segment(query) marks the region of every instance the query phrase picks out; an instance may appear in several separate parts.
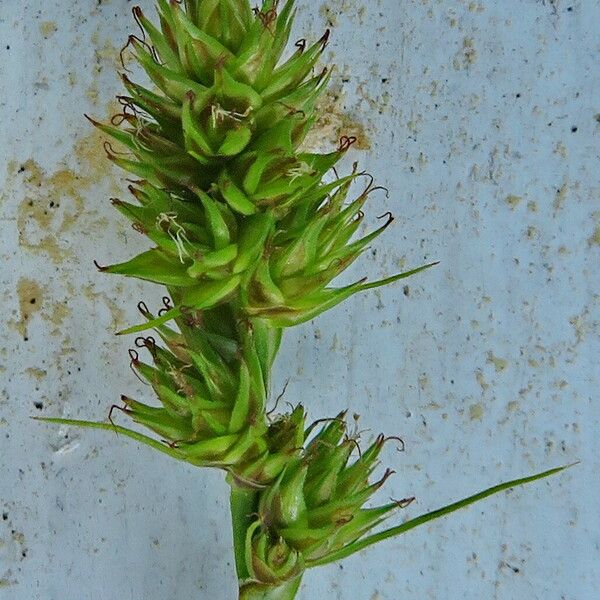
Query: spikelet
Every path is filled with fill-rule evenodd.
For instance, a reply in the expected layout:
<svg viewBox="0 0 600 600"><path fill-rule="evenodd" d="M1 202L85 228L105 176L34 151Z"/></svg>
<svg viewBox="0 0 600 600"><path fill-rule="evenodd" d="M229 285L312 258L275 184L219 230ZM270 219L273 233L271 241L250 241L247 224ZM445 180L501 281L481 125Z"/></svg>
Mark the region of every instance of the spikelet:
<svg viewBox="0 0 600 600"><path fill-rule="evenodd" d="M100 270L165 284L176 306L158 324L188 312L206 310L225 303L234 303L239 313L249 318L260 318L277 328L295 325L312 318L358 292L408 276L421 268L368 284L362 280L341 288L329 286L394 219L385 214L383 225L361 238L353 239L364 218L363 207L373 187L371 180L357 198L347 201L352 183L366 174L354 171L340 178L333 168L353 144L354 138L342 137L339 147L324 155L301 151L300 146L315 120L315 105L330 78L326 70L314 71L329 37L328 31L310 46L302 39L287 60L281 60L288 42L294 13L293 0L280 3L269 0L253 12L247 0L204 0L181 3L158 1L159 28L137 7L132 10L144 37L130 36L128 45L157 90L153 91L122 76L128 94L119 98L124 110L107 124L91 122L119 143L124 153L107 145L110 160L141 179L129 187L138 205L115 199L113 205L156 245L130 260ZM127 330L140 331L154 326L155 320Z"/></svg>
<svg viewBox="0 0 600 600"><path fill-rule="evenodd" d="M363 507L393 472L387 469L379 480L369 481L379 464L378 458L387 439L381 434L364 452L360 452L356 436L348 432L344 412L322 427L318 433L312 435L316 424L306 429L303 451L288 460L285 468L274 483L260 494L256 519L248 529L246 541L246 553L251 577L245 583L248 590L264 584L277 584L297 578L305 568L322 561L360 539L373 528L379 525L396 510L408 506L415 498L408 498L373 508Z"/></svg>

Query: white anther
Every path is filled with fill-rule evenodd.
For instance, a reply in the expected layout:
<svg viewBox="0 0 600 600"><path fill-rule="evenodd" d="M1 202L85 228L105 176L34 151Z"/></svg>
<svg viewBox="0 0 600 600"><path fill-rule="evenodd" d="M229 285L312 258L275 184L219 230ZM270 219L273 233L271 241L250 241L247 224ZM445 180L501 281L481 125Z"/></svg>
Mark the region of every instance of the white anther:
<svg viewBox="0 0 600 600"><path fill-rule="evenodd" d="M185 377L183 376L182 371L187 368L190 368L194 365L190 364L187 364L177 369L172 365L170 365L170 369L166 371L168 375L170 375L175 383L179 386L176 393L181 394L182 392L185 396L189 397L193 396L194 391L191 385L187 381Z"/></svg>
<svg viewBox="0 0 600 600"><path fill-rule="evenodd" d="M160 213L157 218L156 223L157 229L165 231L173 241L175 243L178 253L180 262L184 264L184 255L191 258L191 257L185 246L185 243L192 245L186 235L185 228L176 222L177 214L172 212L168 213Z"/></svg>
<svg viewBox="0 0 600 600"><path fill-rule="evenodd" d="M297 165L289 169L286 173L287 176L292 178L290 183L292 183L298 178L306 175L310 175L314 174L314 170L307 163L303 162L299 162Z"/></svg>
<svg viewBox="0 0 600 600"><path fill-rule="evenodd" d="M222 107L218 104L211 105L211 115L213 127L216 127L217 123L221 123L226 117L234 121L239 122L243 119L249 116L252 110L250 106L242 113L232 110L227 110Z"/></svg>

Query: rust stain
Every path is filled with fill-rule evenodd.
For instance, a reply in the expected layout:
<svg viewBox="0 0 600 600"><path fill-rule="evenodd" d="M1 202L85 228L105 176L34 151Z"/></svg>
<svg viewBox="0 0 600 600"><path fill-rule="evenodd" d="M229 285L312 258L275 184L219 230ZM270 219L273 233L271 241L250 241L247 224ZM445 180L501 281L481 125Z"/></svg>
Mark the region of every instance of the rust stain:
<svg viewBox="0 0 600 600"><path fill-rule="evenodd" d="M89 231L106 225L106 220L98 216L97 211L85 206L84 195L97 183L105 180L110 171L109 163L101 149L105 136L95 129L75 143L73 154L76 164L75 170L64 166L51 173L46 172L36 161L30 159L19 165L13 161L9 164L7 188L23 193L23 198L18 205L16 217L20 247L33 253L47 257L55 264L60 264L72 258L73 254L66 242L68 238L67 233L78 228L85 222L85 229ZM116 106L112 103L107 112L113 112ZM116 189L117 185L113 178L111 189Z"/></svg>
<svg viewBox="0 0 600 600"><path fill-rule="evenodd" d="M40 380L41 380L47 376L47 371L45 370L34 367L31 367L26 369L26 373L35 379Z"/></svg>
<svg viewBox="0 0 600 600"><path fill-rule="evenodd" d="M342 136L355 137L356 141L352 148L367 150L371 148L369 137L364 125L356 121L346 110L343 105L343 92L335 90L328 90L322 97L317 104L315 112L319 116L315 125L308 134L302 145L302 151L330 151L332 146L337 146Z"/></svg>
<svg viewBox="0 0 600 600"><path fill-rule="evenodd" d="M563 208L567 196L568 190L568 184L566 181L561 187L557 189L553 205L555 210L559 210Z"/></svg>
<svg viewBox="0 0 600 600"><path fill-rule="evenodd" d="M346 14L349 18L358 17L359 24L364 24L365 15L367 7L358 5L355 0L329 0L320 7L319 13L322 18L326 20L329 27L336 27L339 23L338 18Z"/></svg>
<svg viewBox="0 0 600 600"><path fill-rule="evenodd" d="M476 379L482 390L484 393L489 387L489 385L485 379L482 371L478 369L475 373Z"/></svg>
<svg viewBox="0 0 600 600"><path fill-rule="evenodd" d="M42 316L43 319L52 324L56 326L62 325L66 319L71 314L71 310L68 305L66 301L61 302L55 302L53 303L50 311L46 311Z"/></svg>
<svg viewBox="0 0 600 600"><path fill-rule="evenodd" d="M42 35L45 39L49 39L51 37L57 32L58 28L57 24L53 21L42 21L39 26L39 30Z"/></svg>
<svg viewBox="0 0 600 600"><path fill-rule="evenodd" d="M476 51L473 38L465 37L462 42L462 46L456 54L453 61L453 66L455 70L466 69L475 63L477 59L477 51Z"/></svg>
<svg viewBox="0 0 600 600"><path fill-rule="evenodd" d="M596 227L593 234L592 235L588 240L589 246L596 245L600 246L600 226L596 226Z"/></svg>
<svg viewBox="0 0 600 600"><path fill-rule="evenodd" d="M480 403L469 405L469 416L470 420L480 420L483 418L484 412L482 405Z"/></svg>
<svg viewBox="0 0 600 600"><path fill-rule="evenodd" d="M497 373L502 372L506 370L508 366L508 360L495 356L492 351L488 351L487 356L486 362L493 365Z"/></svg>
<svg viewBox="0 0 600 600"><path fill-rule="evenodd" d="M514 210L521 202L523 197L511 194L505 198L505 202L510 206L510 208Z"/></svg>
<svg viewBox="0 0 600 600"><path fill-rule="evenodd" d="M17 295L19 304L20 320L17 322L12 321L8 323L15 327L23 339L27 339L28 335L27 331L27 327L32 315L40 311L43 300L43 292L41 287L37 282L22 277L17 284Z"/></svg>
<svg viewBox="0 0 600 600"><path fill-rule="evenodd" d="M82 291L84 296L94 304L96 304L99 300L103 302L111 314L111 326L115 331L124 324L125 318L125 311L116 303L114 299L104 292L96 292L93 284L82 287Z"/></svg>

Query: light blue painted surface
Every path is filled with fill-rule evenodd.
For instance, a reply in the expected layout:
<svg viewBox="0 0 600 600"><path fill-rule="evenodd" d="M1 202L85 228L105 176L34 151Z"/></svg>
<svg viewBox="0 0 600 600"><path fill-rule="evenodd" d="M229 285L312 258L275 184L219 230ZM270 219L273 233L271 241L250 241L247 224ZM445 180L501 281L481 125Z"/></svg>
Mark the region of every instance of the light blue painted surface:
<svg viewBox="0 0 600 600"><path fill-rule="evenodd" d="M274 396L290 376L286 399L306 404L315 419L347 408L362 414L365 439L380 430L405 438L405 454L389 449L384 461L397 471L382 497L418 496L405 515L412 517L498 481L577 460L583 463L559 478L495 497L476 507L306 577L301 598L391 599L501 599L588 600L596 597L600 578L598 351L598 228L600 224L598 149L600 72L598 68L600 4L593 1L329 1L328 13L306 0L299 2L298 36L318 37L328 15L335 23L329 58L338 65L337 83L347 78L339 107L362 123L372 150L352 153L391 193L372 197L370 217L392 210L398 221L352 272L372 278L437 258L442 265L401 285L355 298L316 321L287 333L276 371ZM122 176L103 162L75 156L73 146L90 134L81 112L105 116L107 103L120 89L114 72L118 50L132 26L125 0L77 3L0 0L0 132L4 194L0 205L4 331L0 349L0 510L0 598L14 600L150 600L235 597L225 486L220 473L196 470L106 433L57 429L28 420L41 400L44 414L103 419L120 393L148 395L127 368L127 340L112 337L114 328L135 321L135 304L142 296L157 302L161 294L153 287L101 276L90 267L93 257L107 264L145 247L105 200L123 189ZM28 342L22 341L17 287L24 277L44 289L27 324ZM30 210L57 196L61 199L41 231ZM80 175L82 214L60 171L67 167ZM64 254L51 260L36 244L48 234ZM18 168L31 158L45 171L40 178ZM87 142L101 156L98 141Z"/></svg>

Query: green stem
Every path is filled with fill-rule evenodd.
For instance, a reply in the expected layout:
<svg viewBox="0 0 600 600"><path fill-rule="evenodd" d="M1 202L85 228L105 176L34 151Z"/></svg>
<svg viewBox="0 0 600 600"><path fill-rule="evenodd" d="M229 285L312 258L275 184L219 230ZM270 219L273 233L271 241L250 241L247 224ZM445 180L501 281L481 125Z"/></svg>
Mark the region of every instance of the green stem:
<svg viewBox="0 0 600 600"><path fill-rule="evenodd" d="M232 481L230 481L231 488L230 501L230 505L232 524L235 560L237 576L240 581L250 578L250 573L246 564L245 552L246 538L246 533L252 521L253 515L257 509L257 504L258 494L256 490L242 488L238 486Z"/></svg>
<svg viewBox="0 0 600 600"><path fill-rule="evenodd" d="M229 482L231 487L230 502L236 570L237 576L240 583L240 600L293 600L300 586L301 576L279 585L267 585L249 581L251 576L246 561L245 545L247 531L252 522L257 509L258 492L252 489L240 487L230 477Z"/></svg>
<svg viewBox="0 0 600 600"><path fill-rule="evenodd" d="M294 600L301 583L301 576L277 586L272 586L255 583L249 583L241 585L240 590L239 600Z"/></svg>

